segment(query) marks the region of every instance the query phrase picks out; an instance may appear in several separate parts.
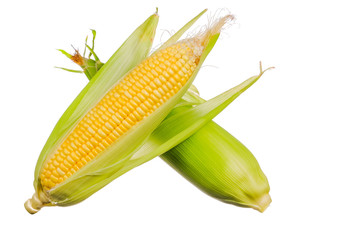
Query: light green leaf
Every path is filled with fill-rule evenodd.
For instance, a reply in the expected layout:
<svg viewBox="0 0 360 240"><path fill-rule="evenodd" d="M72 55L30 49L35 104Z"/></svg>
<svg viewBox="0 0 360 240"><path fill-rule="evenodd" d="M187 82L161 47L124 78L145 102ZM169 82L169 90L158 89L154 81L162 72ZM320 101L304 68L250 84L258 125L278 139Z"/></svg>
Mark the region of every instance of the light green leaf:
<svg viewBox="0 0 360 240"><path fill-rule="evenodd" d="M94 54L95 60L99 61L97 60L99 60L95 54L93 52L95 45L96 31L93 29L91 29L93 37L92 40L92 45L91 50L93 51L90 51L88 58L92 57L91 56L91 54ZM88 43L84 44L87 45L87 44Z"/></svg>
<svg viewBox="0 0 360 240"><path fill-rule="evenodd" d="M147 141L136 154L132 157L131 161L138 162L140 158L143 161L147 161L166 152L188 138L211 120L224 109L242 93L255 83L262 75L265 71L261 70L260 74L252 77L240 84L216 97L191 108L175 110L172 111L171 115L166 118L151 135Z"/></svg>
<svg viewBox="0 0 360 240"><path fill-rule="evenodd" d="M85 73L83 71L79 70L74 70L61 67L56 67L55 65L55 68L61 69L69 72L78 73Z"/></svg>
<svg viewBox="0 0 360 240"><path fill-rule="evenodd" d="M64 54L64 55L70 59L72 58L72 55L68 53L64 50L60 49L56 49L59 51Z"/></svg>
<svg viewBox="0 0 360 240"><path fill-rule="evenodd" d="M92 47L91 49L90 46L88 46L87 44L85 45L87 49L89 49L90 52L89 57L89 59L92 53L94 55L94 59L97 61L100 61L98 57L94 51Z"/></svg>

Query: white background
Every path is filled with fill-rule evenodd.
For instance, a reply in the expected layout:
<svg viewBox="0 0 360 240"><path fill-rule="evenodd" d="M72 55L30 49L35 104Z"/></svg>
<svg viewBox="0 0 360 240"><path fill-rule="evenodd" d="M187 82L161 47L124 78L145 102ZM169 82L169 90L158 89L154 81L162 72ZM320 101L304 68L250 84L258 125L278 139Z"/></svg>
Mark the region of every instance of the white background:
<svg viewBox="0 0 360 240"><path fill-rule="evenodd" d="M0 239L230 239L360 239L359 187L360 183L360 117L359 113L360 93L359 62L360 50L360 16L357 1L194 1L8 1L0 3L0 64L1 68L0 103L0 126L1 156ZM85 36L91 33L88 29L96 29L98 33L95 49L103 61L107 60L133 30L155 11L155 7L159 7L160 20L154 47L165 41L172 33L206 7L213 14L219 9L226 9L237 17L236 23L226 30L210 55L195 82L203 97L209 98L258 73L258 62L262 60L264 67L275 66L274 70L267 72L262 79L241 96L222 113L215 120L245 144L256 156L270 183L273 202L263 214L250 209L245 209L222 203L202 193L159 159L155 159L127 173L82 203L68 208L57 207L45 208L35 215L29 215L23 207L23 202L33 194L33 173L38 155L57 120L87 82L85 76L61 71L53 66L77 67L54 49L61 48L72 52L71 44L82 51ZM208 23L206 15L196 26Z"/></svg>

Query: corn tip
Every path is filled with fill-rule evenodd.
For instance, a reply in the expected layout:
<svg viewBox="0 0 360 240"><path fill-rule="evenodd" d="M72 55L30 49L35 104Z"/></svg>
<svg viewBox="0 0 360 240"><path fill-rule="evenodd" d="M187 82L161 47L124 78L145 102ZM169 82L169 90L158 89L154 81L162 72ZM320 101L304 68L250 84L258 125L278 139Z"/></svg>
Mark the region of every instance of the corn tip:
<svg viewBox="0 0 360 240"><path fill-rule="evenodd" d="M266 194L262 196L256 200L256 204L253 208L257 210L262 213L266 210L272 201L272 200L269 194L267 192Z"/></svg>

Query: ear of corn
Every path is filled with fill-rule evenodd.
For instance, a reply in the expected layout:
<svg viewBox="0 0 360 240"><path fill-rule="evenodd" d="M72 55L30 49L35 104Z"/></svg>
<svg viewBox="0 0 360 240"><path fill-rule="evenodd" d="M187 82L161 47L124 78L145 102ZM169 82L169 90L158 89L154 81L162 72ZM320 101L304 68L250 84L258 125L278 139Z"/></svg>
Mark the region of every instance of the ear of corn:
<svg viewBox="0 0 360 240"><path fill-rule="evenodd" d="M149 58L145 60L109 88L104 86L113 80L115 72L123 63L119 63L117 58L112 57L106 65L94 76L94 80L90 82L69 107L55 127L39 159L35 173L35 186L36 192L33 198L28 200L25 205L29 212L34 213L40 209L42 205L52 205L65 206L77 203L85 199L123 173L121 170L127 166L130 158L141 146L151 133L161 122L182 97L190 86L203 62L217 40L222 23L208 30L209 34L202 35L173 44L156 52ZM116 55L126 57L127 55L114 53ZM96 84L102 85L95 89ZM145 22L140 28L146 26ZM123 76L120 71L118 76Z"/></svg>
<svg viewBox="0 0 360 240"><path fill-rule="evenodd" d="M93 76L93 81L89 82L66 111L57 123L45 145L41 153L35 169L35 176L39 176L40 169L46 159L46 157L56 146L62 140L60 137L70 131L72 126L83 116L84 116L88 109L94 105L97 99L105 95L108 90L119 80L119 78L138 64L145 58L150 50L158 21L158 15L155 14L150 17L137 29L134 32L114 54L104 66ZM35 177L34 186L38 187L38 179Z"/></svg>
<svg viewBox="0 0 360 240"><path fill-rule="evenodd" d="M204 192L221 201L243 207L250 207L261 212L265 210L271 202L269 184L267 179L254 156L244 145L230 134L224 129L214 122L211 121L185 141L159 156L179 173Z"/></svg>
<svg viewBox="0 0 360 240"><path fill-rule="evenodd" d="M232 101L259 79L264 72L260 67L260 74L250 78L246 81L213 99L206 101L199 97L197 89L192 86L177 105L151 135L144 145L134 154L128 164L120 171L125 172L137 166L139 162L148 161L158 155L177 171L204 192L224 202L240 206L253 208L261 212L265 210L271 201L269 194L269 184L256 159L245 146L225 130L210 120L220 112Z"/></svg>
<svg viewBox="0 0 360 240"><path fill-rule="evenodd" d="M69 133L76 123L84 116L88 109L94 105L97 99L105 95L108 90L127 72L142 61L147 55L150 50L158 21L158 15L154 14L147 19L141 26L136 29L124 43L114 54L109 60L93 77L93 81L89 82L87 85L65 112L56 125L46 143L39 157L35 170L34 183L35 193L32 198L28 200L25 204L26 209L31 213L35 213L43 206L50 206L55 205L55 201L52 200L48 193L43 191L40 181L40 172L42 171L44 164L48 157L57 147Z"/></svg>

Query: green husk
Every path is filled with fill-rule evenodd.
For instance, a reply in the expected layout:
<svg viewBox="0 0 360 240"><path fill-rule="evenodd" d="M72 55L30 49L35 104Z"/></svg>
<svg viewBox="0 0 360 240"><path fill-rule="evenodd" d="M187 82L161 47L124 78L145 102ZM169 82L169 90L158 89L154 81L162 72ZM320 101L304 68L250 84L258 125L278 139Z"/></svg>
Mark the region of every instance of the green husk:
<svg viewBox="0 0 360 240"><path fill-rule="evenodd" d="M166 162L179 173L204 192L213 197L221 201L244 207L250 207L259 211L263 212L271 202L269 194L270 188L267 179L254 156L244 145L216 123L211 121L185 141L160 156Z"/></svg>
<svg viewBox="0 0 360 240"><path fill-rule="evenodd" d="M121 170L125 172L136 166L138 162L147 161L159 155L164 160L177 171L192 183L206 193L221 201L239 206L250 207L262 212L267 208L271 201L269 194L269 184L257 161L250 151L239 141L224 129L211 120L219 113L232 101L259 79L264 72L260 67L260 74L249 79L243 83L211 100L206 101L199 97L197 90L193 85L183 97L181 101L151 135L144 145L133 155L129 164ZM187 24L177 33L165 44L178 40L179 36L185 32L192 24ZM197 20L204 12L195 17L192 21ZM178 122L182 123L180 128Z"/></svg>

